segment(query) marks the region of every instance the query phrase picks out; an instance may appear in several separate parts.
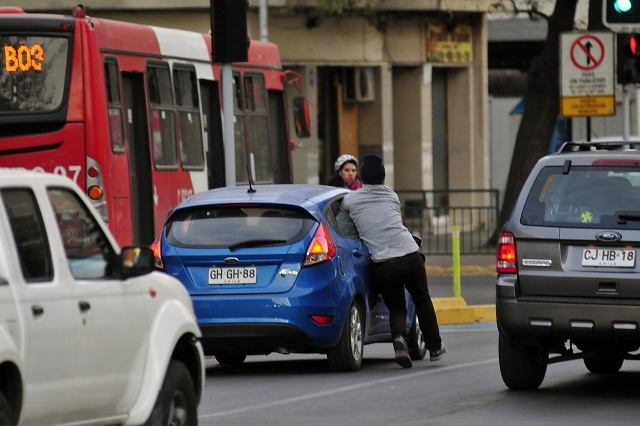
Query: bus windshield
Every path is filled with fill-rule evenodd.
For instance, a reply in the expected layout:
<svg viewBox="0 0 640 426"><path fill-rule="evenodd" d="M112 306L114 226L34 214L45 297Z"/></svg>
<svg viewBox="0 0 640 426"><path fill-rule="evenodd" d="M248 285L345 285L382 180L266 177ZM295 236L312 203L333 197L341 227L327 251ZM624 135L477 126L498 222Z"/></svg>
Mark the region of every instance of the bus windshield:
<svg viewBox="0 0 640 426"><path fill-rule="evenodd" d="M0 55L2 62L0 69L0 114L10 114L54 111L61 106L64 98L70 39L68 37L12 35L6 35L0 34Z"/></svg>

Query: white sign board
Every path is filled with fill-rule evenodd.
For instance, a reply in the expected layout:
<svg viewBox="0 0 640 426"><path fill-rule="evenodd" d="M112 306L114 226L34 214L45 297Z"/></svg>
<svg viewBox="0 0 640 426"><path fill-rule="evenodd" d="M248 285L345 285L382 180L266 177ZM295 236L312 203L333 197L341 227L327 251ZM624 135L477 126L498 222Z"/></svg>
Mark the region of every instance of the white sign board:
<svg viewBox="0 0 640 426"><path fill-rule="evenodd" d="M561 90L561 105L560 112L563 117L596 116L610 116L615 115L615 94L614 61L615 54L614 45L614 34L609 32L571 32L561 34L560 58Z"/></svg>

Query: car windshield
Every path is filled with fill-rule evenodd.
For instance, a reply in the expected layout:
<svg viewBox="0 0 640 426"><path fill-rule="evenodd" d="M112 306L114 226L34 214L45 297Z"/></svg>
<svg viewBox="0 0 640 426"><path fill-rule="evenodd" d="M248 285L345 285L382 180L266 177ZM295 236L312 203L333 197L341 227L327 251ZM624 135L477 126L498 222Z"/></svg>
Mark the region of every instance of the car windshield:
<svg viewBox="0 0 640 426"><path fill-rule="evenodd" d="M299 240L308 233L315 221L309 214L302 210L288 207L260 206L219 206L213 207L207 206L201 208L183 211L177 213L171 217L166 226L166 237L168 242L174 246L199 248L212 247L224 247L234 249L275 245L290 244Z"/></svg>
<svg viewBox="0 0 640 426"><path fill-rule="evenodd" d="M526 225L585 228L611 228L640 229L640 169L633 167L585 167L573 166L568 173L563 173L563 167L545 167L538 176L527 199L521 218L521 224Z"/></svg>

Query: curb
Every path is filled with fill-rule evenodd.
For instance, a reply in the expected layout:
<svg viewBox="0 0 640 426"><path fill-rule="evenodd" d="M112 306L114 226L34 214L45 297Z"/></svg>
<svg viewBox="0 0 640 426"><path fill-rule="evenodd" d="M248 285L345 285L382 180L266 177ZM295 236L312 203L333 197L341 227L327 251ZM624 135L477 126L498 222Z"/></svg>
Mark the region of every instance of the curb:
<svg viewBox="0 0 640 426"><path fill-rule="evenodd" d="M496 322L496 316L495 305L467 305L465 300L461 297L450 297L446 298L434 298L432 299L439 325L468 324L482 322Z"/></svg>

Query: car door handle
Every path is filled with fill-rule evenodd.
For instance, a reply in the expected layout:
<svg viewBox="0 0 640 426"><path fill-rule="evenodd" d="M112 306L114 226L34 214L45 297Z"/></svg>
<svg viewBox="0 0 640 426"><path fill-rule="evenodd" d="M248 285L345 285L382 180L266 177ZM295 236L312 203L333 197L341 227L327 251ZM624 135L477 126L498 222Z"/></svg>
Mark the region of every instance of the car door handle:
<svg viewBox="0 0 640 426"><path fill-rule="evenodd" d="M43 315L44 311L44 309L42 306L38 305L32 305L31 310L32 308L32 314L36 317Z"/></svg>
<svg viewBox="0 0 640 426"><path fill-rule="evenodd" d="M359 257L358 258L363 256L362 252L358 249L354 249L352 253L355 257Z"/></svg>
<svg viewBox="0 0 640 426"><path fill-rule="evenodd" d="M91 307L90 303L85 301L81 301L77 304L79 304L80 311L83 312L88 311Z"/></svg>

